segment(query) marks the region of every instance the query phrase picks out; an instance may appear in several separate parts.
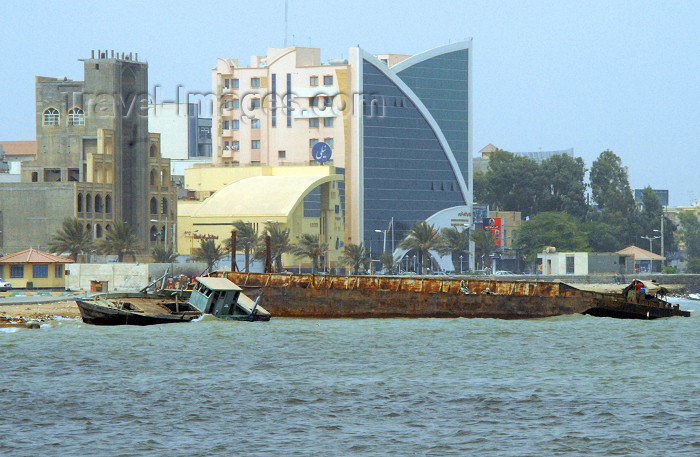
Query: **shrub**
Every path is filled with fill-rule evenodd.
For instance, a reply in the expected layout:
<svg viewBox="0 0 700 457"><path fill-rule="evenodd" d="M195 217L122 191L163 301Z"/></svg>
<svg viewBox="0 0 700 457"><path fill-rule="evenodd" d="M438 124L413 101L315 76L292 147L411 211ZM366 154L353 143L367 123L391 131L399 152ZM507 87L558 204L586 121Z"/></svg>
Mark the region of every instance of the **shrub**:
<svg viewBox="0 0 700 457"><path fill-rule="evenodd" d="M665 266L664 268L663 266L662 273L665 274L676 274L676 268L671 266Z"/></svg>
<svg viewBox="0 0 700 457"><path fill-rule="evenodd" d="M700 274L700 258L693 258L695 259L690 259L687 264L687 269L689 273L698 274Z"/></svg>

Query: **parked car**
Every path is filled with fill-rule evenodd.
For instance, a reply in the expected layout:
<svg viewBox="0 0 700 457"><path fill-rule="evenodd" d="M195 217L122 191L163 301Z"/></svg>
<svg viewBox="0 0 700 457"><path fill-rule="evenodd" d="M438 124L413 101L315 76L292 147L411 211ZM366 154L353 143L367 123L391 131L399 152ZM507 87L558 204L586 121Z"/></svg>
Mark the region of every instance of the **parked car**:
<svg viewBox="0 0 700 457"><path fill-rule="evenodd" d="M513 275L514 273L510 271L502 270L500 270L495 272L495 275Z"/></svg>
<svg viewBox="0 0 700 457"><path fill-rule="evenodd" d="M12 289L12 287L11 283L4 281L1 277L0 280L0 291L7 291L11 289Z"/></svg>

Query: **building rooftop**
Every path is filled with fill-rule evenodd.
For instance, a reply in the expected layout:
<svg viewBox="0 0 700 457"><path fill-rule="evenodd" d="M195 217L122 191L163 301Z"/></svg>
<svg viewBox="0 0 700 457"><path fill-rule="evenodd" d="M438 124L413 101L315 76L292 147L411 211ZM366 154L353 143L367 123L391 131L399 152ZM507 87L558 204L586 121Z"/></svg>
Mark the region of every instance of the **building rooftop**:
<svg viewBox="0 0 700 457"><path fill-rule="evenodd" d="M54 255L31 248L30 249L17 252L0 258L0 263L10 263L14 264L23 263L74 263L74 260L68 258Z"/></svg>

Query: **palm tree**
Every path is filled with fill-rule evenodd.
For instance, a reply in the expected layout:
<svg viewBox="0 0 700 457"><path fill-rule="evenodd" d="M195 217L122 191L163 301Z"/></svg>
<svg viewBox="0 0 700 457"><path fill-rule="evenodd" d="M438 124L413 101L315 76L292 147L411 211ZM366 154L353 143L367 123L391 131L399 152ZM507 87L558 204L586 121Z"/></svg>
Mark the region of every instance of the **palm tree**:
<svg viewBox="0 0 700 457"><path fill-rule="evenodd" d="M399 265L400 259L395 257L390 253L385 253L380 256L380 260L382 264L384 273L387 274L396 274Z"/></svg>
<svg viewBox="0 0 700 457"><path fill-rule="evenodd" d="M424 260L429 257L428 251L436 247L438 237L438 233L433 224L429 224L425 221L417 221L412 227L403 241L399 245L400 249L415 250L419 253L419 262L422 274L427 274L427 266Z"/></svg>
<svg viewBox="0 0 700 457"><path fill-rule="evenodd" d="M159 245L152 249L151 254L153 258L156 263L172 263L177 256L177 252L175 252L172 246L165 247Z"/></svg>
<svg viewBox="0 0 700 457"><path fill-rule="evenodd" d="M254 250L259 239L258 235L253 225L239 220L233 224L236 232L236 249L243 248L245 257L245 265L244 270L249 273L250 255ZM225 247L229 252L231 249L231 240L229 239L224 242ZM232 253L234 256L236 253Z"/></svg>
<svg viewBox="0 0 700 457"><path fill-rule="evenodd" d="M71 260L77 261L78 255L84 252L89 252L92 248L93 244L90 232L86 227L75 218L65 218L62 224L62 228L57 231L53 239L49 242L48 249L52 252L59 254L69 251Z"/></svg>
<svg viewBox="0 0 700 457"><path fill-rule="evenodd" d="M361 242L360 244L349 244L345 245L342 257L340 259L340 263L352 269L352 274L357 275L360 268L365 269L369 263L369 259L367 251Z"/></svg>
<svg viewBox="0 0 700 457"><path fill-rule="evenodd" d="M210 271L216 262L227 255L227 251L225 247L221 245L217 245L213 239L202 239L199 247L195 248L192 253L192 258L195 260L204 262L208 265L206 269Z"/></svg>
<svg viewBox="0 0 700 457"><path fill-rule="evenodd" d="M312 274L316 274L318 267L318 261L319 257L328 250L328 243L322 242L319 235L303 234L298 243L292 246L292 253L298 257L307 257L312 259Z"/></svg>
<svg viewBox="0 0 700 457"><path fill-rule="evenodd" d="M116 221L109 230L106 231L105 237L98 242L98 250L104 254L116 254L118 257L118 262L122 262L126 253L133 253L141 248L137 238L132 231L128 223L124 221Z"/></svg>
<svg viewBox="0 0 700 457"><path fill-rule="evenodd" d="M477 228L477 229L472 231L471 235L471 239L475 244L475 258L482 258L486 255L488 255L496 248L496 238L490 230L482 230ZM483 259L482 260L482 269L485 267Z"/></svg>
<svg viewBox="0 0 700 457"><path fill-rule="evenodd" d="M437 252L442 256L450 254L453 266L457 265L459 260L461 274L461 264L460 257L469 252L469 235L467 231L463 229L461 230L455 227L448 227L441 230L436 248Z"/></svg>
<svg viewBox="0 0 700 457"><path fill-rule="evenodd" d="M282 256L283 254L291 251L292 247L289 238L289 231L285 229L283 230L278 223L266 225L265 231L265 235L270 237L270 244L271 258L272 258L277 272L282 271ZM264 245L264 238L261 237L261 239Z"/></svg>

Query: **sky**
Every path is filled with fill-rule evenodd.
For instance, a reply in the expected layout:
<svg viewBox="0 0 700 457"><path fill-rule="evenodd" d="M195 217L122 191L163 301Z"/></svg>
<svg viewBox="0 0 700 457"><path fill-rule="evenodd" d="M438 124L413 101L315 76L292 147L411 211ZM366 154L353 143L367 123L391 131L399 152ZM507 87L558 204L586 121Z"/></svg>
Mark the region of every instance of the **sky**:
<svg viewBox="0 0 700 457"><path fill-rule="evenodd" d="M349 48L358 45L370 53L413 54L473 37L472 85L473 155L489 143L512 152L571 149L589 165L607 148L619 155L629 172L631 188L670 189L670 206L689 205L700 197L700 1L534 1L444 0L440 2L344 0L289 0L288 43L321 48L322 59L347 58ZM23 2L2 2L0 12L3 22L0 52L0 140L35 140L34 76L64 77L83 80L82 58L88 58L94 48L136 53L149 63L149 87L161 86L163 98L174 98L179 85L192 92L211 91L211 71L219 57L248 62L251 55L265 55L267 47L284 47L284 0L201 1L151 0L45 2L27 0Z"/></svg>

